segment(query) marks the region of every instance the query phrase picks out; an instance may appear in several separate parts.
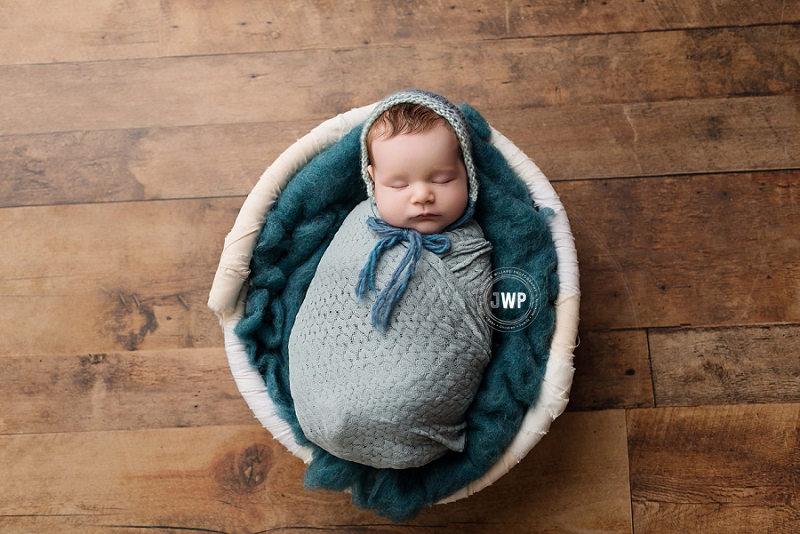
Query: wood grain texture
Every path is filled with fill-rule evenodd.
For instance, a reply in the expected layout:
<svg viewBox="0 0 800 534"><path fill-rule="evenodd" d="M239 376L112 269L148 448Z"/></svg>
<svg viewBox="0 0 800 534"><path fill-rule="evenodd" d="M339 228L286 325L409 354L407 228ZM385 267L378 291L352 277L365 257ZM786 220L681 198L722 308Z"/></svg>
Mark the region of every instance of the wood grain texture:
<svg viewBox="0 0 800 534"><path fill-rule="evenodd" d="M580 331L580 345L575 349L575 373L568 407L569 411L620 408L649 407L654 406L652 382L648 352L647 333L643 330L609 332L595 331Z"/></svg>
<svg viewBox="0 0 800 534"><path fill-rule="evenodd" d="M650 332L649 337L657 406L706 405L778 402L800 402L800 326L765 326L763 327L699 329L658 329Z"/></svg>
<svg viewBox="0 0 800 534"><path fill-rule="evenodd" d="M290 145L318 124L308 123L257 123L249 124L128 130L111 130L0 137L0 170L5 178L0 184L0 202L5 206L87 203L118 201L216 197L248 194L266 168Z"/></svg>
<svg viewBox="0 0 800 534"><path fill-rule="evenodd" d="M163 3L163 50L166 55L188 55L218 53L235 53L320 48L361 47L369 45L405 45L431 42L495 40L512 38L577 34L598 34L690 28L800 22L800 8L796 4L761 1L722 0L712 3L689 0L661 0L641 2L531 1L513 0L502 3L492 3L481 0L461 0L444 3L421 2L411 3L399 0L364 3L318 0L307 2L241 2L232 4L210 3L200 8L189 0L170 0Z"/></svg>
<svg viewBox="0 0 800 534"><path fill-rule="evenodd" d="M779 505L762 507L756 506L741 506L725 504L698 504L649 502L645 503L634 502L633 507L635 527L644 532L656 534L671 534L686 529L698 532L716 532L730 534L750 534L756 532L766 532L778 534L793 534L797 531L798 513L792 506Z"/></svg>
<svg viewBox="0 0 800 534"><path fill-rule="evenodd" d="M720 172L797 168L800 157L800 99L793 97L759 97L753 98L712 99L591 106L576 106L523 110L516 112L491 112L486 115L491 123L531 157L551 181L594 178L613 178Z"/></svg>
<svg viewBox="0 0 800 534"><path fill-rule="evenodd" d="M751 96L797 96L800 73L800 24L777 27L758 27L471 42L422 44L399 47L337 50L315 49L285 52L68 64L0 66L0 135L108 129L122 129L241 123L322 120L350 108L371 103L400 88L411 85L428 88L487 112L570 105L594 105Z"/></svg>
<svg viewBox="0 0 800 534"><path fill-rule="evenodd" d="M199 5L187 0L138 0L121 3L109 0L93 0L61 5L39 0L26 1L12 0L0 6L0 64L45 63L144 58L163 56L219 54L325 48L404 45L421 43L585 34L597 34L677 29L794 23L800 21L800 8L792 2L721 0L710 4L693 0L633 2L588 2L577 0L558 2L512 0L503 4L489 4L480 0L463 0L445 5L426 3L409 4L398 0L364 3L319 0L306 2L210 2Z"/></svg>
<svg viewBox="0 0 800 534"><path fill-rule="evenodd" d="M128 0L124 3L113 0L83 0L79 2L53 2L45 0L5 0L0 7L0 64L15 64L105 60L158 57L161 43L159 22L161 18L159 0Z"/></svg>
<svg viewBox="0 0 800 534"><path fill-rule="evenodd" d="M172 350L82 354L78 355L2 356L0 360L3 370L0 376L0 389L3 393L3 401L0 405L0 434L75 432L107 430L127 430L215 425L249 424L255 419L238 390L229 370L224 348Z"/></svg>
<svg viewBox="0 0 800 534"><path fill-rule="evenodd" d="M563 182L555 184L569 215L581 264L582 307L581 328L590 330L652 327L748 325L800 322L800 239L800 212L797 208L796 192L800 184L800 171L640 179Z"/></svg>
<svg viewBox="0 0 800 534"><path fill-rule="evenodd" d="M798 476L800 472L800 443L797 438L800 421L800 404L737 406L635 410L628 412L628 426L631 481L635 531L652 533L695 532L764 532L787 533L794 532L800 518L797 501Z"/></svg>
<svg viewBox="0 0 800 534"><path fill-rule="evenodd" d="M551 181L709 172L800 168L800 97L748 97L734 99L529 109L518 111L490 111L485 114L490 123L533 159ZM267 166L285 149L319 123L317 122L261 123L0 136L0 206L9 206L246 195Z"/></svg>
<svg viewBox="0 0 800 534"><path fill-rule="evenodd" d="M232 226L243 199L228 199L138 203L120 203L4 209L0 211L0 231L4 236L0 270L0 355L90 353L125 350L222 346L222 336L217 320L206 306L208 293L216 268L224 237Z"/></svg>
<svg viewBox="0 0 800 534"><path fill-rule="evenodd" d="M303 465L256 425L108 432L90 432L5 436L0 442L0 457L7 468L0 494L0 528L6 525L30 530L55 524L65 531L118 527L154 527L236 532L276 530L315 530L381 532L414 531L421 528L447 532L483 532L489 524L510 532L529 532L533 530L630 532L630 524L624 413L620 411L567 414L555 423L547 440L499 482L466 500L429 508L409 524L394 526L374 514L354 508L345 494L305 490L302 486Z"/></svg>

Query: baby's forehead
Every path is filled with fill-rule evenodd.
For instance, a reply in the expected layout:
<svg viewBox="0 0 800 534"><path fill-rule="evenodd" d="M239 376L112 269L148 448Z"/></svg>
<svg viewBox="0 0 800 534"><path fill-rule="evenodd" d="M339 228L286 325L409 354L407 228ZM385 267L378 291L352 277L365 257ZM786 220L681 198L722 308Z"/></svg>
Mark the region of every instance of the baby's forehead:
<svg viewBox="0 0 800 534"><path fill-rule="evenodd" d="M449 125L445 124L432 128L424 132L406 133L399 133L374 137L370 152L372 160L383 157L389 157L396 160L398 153L409 152L419 153L423 152L440 154L444 157L457 159L463 163L462 148L455 133Z"/></svg>

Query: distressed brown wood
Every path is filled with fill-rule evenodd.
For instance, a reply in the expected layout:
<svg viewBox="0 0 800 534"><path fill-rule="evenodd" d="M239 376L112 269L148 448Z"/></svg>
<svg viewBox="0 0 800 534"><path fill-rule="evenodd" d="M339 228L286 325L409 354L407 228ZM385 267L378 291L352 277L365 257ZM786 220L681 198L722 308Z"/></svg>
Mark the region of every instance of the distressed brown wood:
<svg viewBox="0 0 800 534"><path fill-rule="evenodd" d="M159 21L161 17L158 0L129 0L123 3L112 0L83 0L79 2L65 3L49 2L45 0L6 0L0 8L0 64L15 64L105 60L158 57L161 44Z"/></svg>
<svg viewBox="0 0 800 534"><path fill-rule="evenodd" d="M217 320L205 305L226 233L230 231L243 198L229 199L57 206L0 210L0 230L3 236L3 253L0 260L0 354L54 354L222 346L222 336Z"/></svg>
<svg viewBox="0 0 800 534"><path fill-rule="evenodd" d="M678 504L654 502L641 503L633 502L633 509L636 528L641 529L645 532L657 534L670 534L686 528L700 532L714 532L738 534L749 534L753 532L766 532L780 534L793 534L797 531L798 512L790 506L780 504L773 506L758 507L754 506L740 506L725 504Z"/></svg>
<svg viewBox="0 0 800 534"><path fill-rule="evenodd" d="M580 331L580 343L575 352L575 371L568 410L582 410L645 407L653 407L653 393L648 352L647 335L644 330L606 332L594 331Z"/></svg>
<svg viewBox="0 0 800 534"><path fill-rule="evenodd" d="M0 202L5 206L61 204L138 200L216 197L248 194L266 168L290 145L318 124L308 123L257 123L247 124L156 129L112 130L0 137L0 170L5 178L0 184Z"/></svg>
<svg viewBox="0 0 800 534"><path fill-rule="evenodd" d="M405 45L425 42L470 41L577 34L599 34L673 29L787 23L800 21L800 8L792 2L783 2L727 0L710 3L693 0L632 2L610 2L571 0L558 2L513 0L502 3L492 3L481 0L461 0L448 3L410 3L399 0L366 3L336 2L321 0L299 3L235 3L231 5L211 3L200 8L189 0L170 0L164 3L164 16L162 20L163 50L166 55L183 55L254 52L319 48L359 47L369 45Z"/></svg>
<svg viewBox="0 0 800 534"><path fill-rule="evenodd" d="M321 120L356 106L365 105L412 83L444 94L454 100L470 102L476 108L488 111L571 105L591 105L731 97L797 95L800 72L800 25L758 27L471 42L422 44L412 46L339 50L311 49L303 51L68 64L0 66L0 109L4 109L0 135L107 129L121 129L240 123Z"/></svg>
<svg viewBox="0 0 800 534"><path fill-rule="evenodd" d="M635 410L628 412L628 427L634 531L659 533L695 531L700 532L772 532L787 533L795 531L800 515L797 505L797 490L800 461L797 427L800 422L800 404L736 406Z"/></svg>
<svg viewBox="0 0 800 534"><path fill-rule="evenodd" d="M490 111L485 114L490 123L533 159L551 181L706 172L800 168L800 97L751 97L733 99L528 109L514 112ZM310 122L263 123L0 136L0 205L7 206L246 195L267 166L292 142L309 132L318 123Z"/></svg>
<svg viewBox="0 0 800 534"><path fill-rule="evenodd" d="M213 425L249 424L255 420L238 390L229 370L224 348L81 354L77 355L1 356L0 361L3 371L0 375L0 389L3 393L3 401L0 405L0 434L71 432L107 430L128 430Z"/></svg>
<svg viewBox="0 0 800 534"><path fill-rule="evenodd" d="M201 5L185 0L139 0L122 3L106 0L90 0L66 6L38 0L24 2L17 0L3 5L3 25L0 29L0 64L68 62L323 48L361 47L371 45L391 46L435 42L610 33L791 23L800 22L800 10L794 2L723 0L712 3L693 0L633 2L588 2L577 0L555 3L539 0L534 2L515 0L500 4L488 4L480 0L465 0L446 5L427 3L410 5L396 0L357 4L320 0L301 3L208 3Z"/></svg>
<svg viewBox="0 0 800 534"><path fill-rule="evenodd" d="M796 168L800 155L800 99L793 97L761 97L753 98L713 99L592 106L576 106L487 113L487 120L533 159L551 181L596 178L611 178Z"/></svg>
<svg viewBox="0 0 800 534"><path fill-rule="evenodd" d="M800 182L800 171L787 171L641 179L562 182L554 184L569 214L580 259L582 292L581 327L585 329L611 329L652 327L745 325L800 322L800 288L797 284L800 266L797 236L800 232L800 212L797 208L796 192Z"/></svg>
<svg viewBox="0 0 800 534"><path fill-rule="evenodd" d="M0 443L0 456L5 467L4 484L0 485L0 525L35 527L54 524L74 529L128 526L197 529L232 532L291 529L391 532L401 528L380 517L352 506L347 495L324 491L308 491L302 487L303 462L289 454L260 427L255 425L133 431L63 433L4 436ZM531 530L630 532L630 525L624 412L619 411L567 414L554 423L549 439L494 485L464 501L428 508L405 527L432 528L470 532L484 532L487 524L502 524L505 532L527 532Z"/></svg>
<svg viewBox="0 0 800 534"><path fill-rule="evenodd" d="M763 327L699 329L659 329L650 331L649 337L657 406L705 405L775 402L800 402L800 326L765 326Z"/></svg>

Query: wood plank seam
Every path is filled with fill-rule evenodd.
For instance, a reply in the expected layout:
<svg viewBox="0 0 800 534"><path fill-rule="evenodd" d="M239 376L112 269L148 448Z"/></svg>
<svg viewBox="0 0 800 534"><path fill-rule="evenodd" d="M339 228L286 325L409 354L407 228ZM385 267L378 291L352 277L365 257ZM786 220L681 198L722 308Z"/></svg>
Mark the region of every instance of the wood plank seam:
<svg viewBox="0 0 800 534"><path fill-rule="evenodd" d="M658 405L656 397L656 393L654 377L654 373L652 359L652 352L650 344L650 335L652 328L644 328L645 332L647 348L647 359L649 367L650 375L651 389L653 408L658 408Z"/></svg>

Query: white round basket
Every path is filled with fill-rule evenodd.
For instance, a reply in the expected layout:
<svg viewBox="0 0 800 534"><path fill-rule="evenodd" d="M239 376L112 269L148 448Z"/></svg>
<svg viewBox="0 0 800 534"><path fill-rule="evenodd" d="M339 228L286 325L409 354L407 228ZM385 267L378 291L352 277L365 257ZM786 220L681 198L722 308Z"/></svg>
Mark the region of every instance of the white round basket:
<svg viewBox="0 0 800 534"><path fill-rule="evenodd" d="M376 104L348 111L324 122L284 151L263 174L245 201L233 228L226 238L221 258L210 293L208 305L218 316L222 325L228 362L238 388L256 417L282 445L305 462L311 462L311 449L297 444L289 425L279 417L260 373L250 362L243 343L234 332L235 326L243 315L250 261L258 236L270 207L292 176L317 154L340 139L366 119ZM471 495L493 483L524 458L548 430L552 421L562 413L567 405L574 369L572 363L577 334L580 292L577 256L567 216L558 196L547 179L531 159L500 133L492 128L490 141L503 155L518 177L524 181L535 206L552 208L554 215L548 221L558 258L559 291L556 303L556 323L545 374L537 402L527 411L520 428L497 462L482 476L439 503L451 502Z"/></svg>

